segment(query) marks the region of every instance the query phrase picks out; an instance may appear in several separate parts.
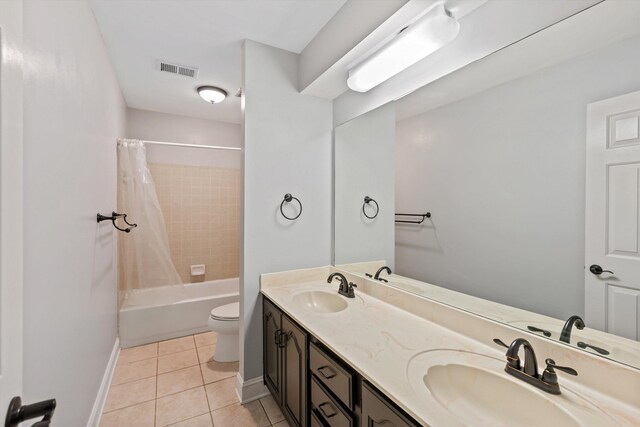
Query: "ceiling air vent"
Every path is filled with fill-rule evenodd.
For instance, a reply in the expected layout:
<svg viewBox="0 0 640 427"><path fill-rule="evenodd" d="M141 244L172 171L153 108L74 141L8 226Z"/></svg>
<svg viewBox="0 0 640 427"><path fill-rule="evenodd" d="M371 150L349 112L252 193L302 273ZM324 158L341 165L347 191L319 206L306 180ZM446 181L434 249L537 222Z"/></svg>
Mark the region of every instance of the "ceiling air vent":
<svg viewBox="0 0 640 427"><path fill-rule="evenodd" d="M185 66L172 63L165 61L157 60L157 68L161 71L193 78L197 77L199 69L194 67Z"/></svg>

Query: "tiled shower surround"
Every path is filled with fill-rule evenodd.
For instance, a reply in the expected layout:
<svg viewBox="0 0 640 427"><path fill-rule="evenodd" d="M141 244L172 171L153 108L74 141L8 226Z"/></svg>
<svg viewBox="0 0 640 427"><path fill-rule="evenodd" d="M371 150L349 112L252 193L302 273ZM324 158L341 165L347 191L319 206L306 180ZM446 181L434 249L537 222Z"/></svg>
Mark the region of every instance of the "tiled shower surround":
<svg viewBox="0 0 640 427"><path fill-rule="evenodd" d="M166 223L172 259L179 275L185 283L202 280L198 277L191 277L190 266L196 264L205 264L206 268L205 280L214 280L239 276L239 264L240 180L240 170L235 168L226 168L150 163L149 168L155 182L156 190Z"/></svg>

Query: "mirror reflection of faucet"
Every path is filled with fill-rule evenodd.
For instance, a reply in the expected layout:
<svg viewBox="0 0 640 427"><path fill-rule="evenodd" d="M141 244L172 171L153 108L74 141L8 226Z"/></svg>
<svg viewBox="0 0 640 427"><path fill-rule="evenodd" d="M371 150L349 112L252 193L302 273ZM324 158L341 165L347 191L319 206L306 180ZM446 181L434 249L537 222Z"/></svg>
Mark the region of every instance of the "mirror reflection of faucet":
<svg viewBox="0 0 640 427"><path fill-rule="evenodd" d="M379 268L375 274L373 275L369 273L364 274L370 278L383 282L388 283L388 280L385 279L380 277L381 273L386 270L387 274L391 275L392 273L391 269L387 266L382 266L384 267Z"/></svg>
<svg viewBox="0 0 640 427"><path fill-rule="evenodd" d="M573 315L566 321L561 333L559 340L566 343L570 343L570 339L573 326L580 330L584 329L585 325L584 321L581 317L577 315Z"/></svg>

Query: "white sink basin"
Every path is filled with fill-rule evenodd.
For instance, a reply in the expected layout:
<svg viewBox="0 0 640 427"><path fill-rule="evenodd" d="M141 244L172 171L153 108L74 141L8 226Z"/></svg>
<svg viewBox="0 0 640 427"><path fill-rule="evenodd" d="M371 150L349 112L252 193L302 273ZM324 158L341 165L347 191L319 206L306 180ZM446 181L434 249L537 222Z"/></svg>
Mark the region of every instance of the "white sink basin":
<svg viewBox="0 0 640 427"><path fill-rule="evenodd" d="M347 308L348 304L346 298L334 292L326 291L305 291L297 294L293 296L293 302L300 305L310 311L317 313L334 313L339 312Z"/></svg>
<svg viewBox="0 0 640 427"><path fill-rule="evenodd" d="M446 350L434 350L417 354L411 361L407 370L408 378L414 390L424 399L432 413L439 412L440 416L447 420L447 425L470 426L538 426L542 425L557 426L605 425L616 425L613 419L580 395L566 387L566 379L560 372L559 377L562 395L554 395L547 393L504 372L505 361L489 356L464 351Z"/></svg>
<svg viewBox="0 0 640 427"><path fill-rule="evenodd" d="M506 426L510 425L527 426L540 425L542 420L540 416L544 414L545 424L557 426L579 426L578 422L567 412L554 403L552 399L535 392L532 387L525 387L508 380L502 374L463 365L450 364L431 367L423 378L425 384L435 399L450 412L455 413L460 420L471 425L482 419L485 425Z"/></svg>

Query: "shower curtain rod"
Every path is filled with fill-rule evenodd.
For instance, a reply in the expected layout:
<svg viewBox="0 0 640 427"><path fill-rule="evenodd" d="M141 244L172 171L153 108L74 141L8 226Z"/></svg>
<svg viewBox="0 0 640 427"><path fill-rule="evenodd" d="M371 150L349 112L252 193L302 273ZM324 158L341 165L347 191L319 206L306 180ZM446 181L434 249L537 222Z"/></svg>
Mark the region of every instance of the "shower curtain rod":
<svg viewBox="0 0 640 427"><path fill-rule="evenodd" d="M143 140L144 144L160 145L173 146L193 148L214 149L223 150L238 151L242 151L242 148L238 147L218 146L210 146L194 144L189 144L169 142L155 141L151 141Z"/></svg>

